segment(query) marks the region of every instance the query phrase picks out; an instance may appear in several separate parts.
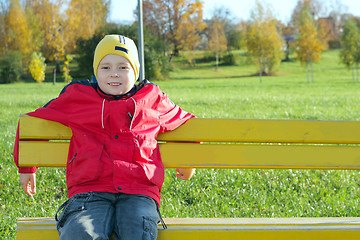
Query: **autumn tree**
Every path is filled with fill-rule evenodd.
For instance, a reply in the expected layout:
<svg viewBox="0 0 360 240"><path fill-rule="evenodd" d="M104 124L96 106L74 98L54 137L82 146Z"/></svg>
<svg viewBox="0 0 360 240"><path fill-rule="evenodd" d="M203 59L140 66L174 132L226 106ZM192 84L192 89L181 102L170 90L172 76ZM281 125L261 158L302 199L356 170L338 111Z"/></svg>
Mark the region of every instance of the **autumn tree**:
<svg viewBox="0 0 360 240"><path fill-rule="evenodd" d="M31 55L32 51L32 47L30 30L27 21L24 9L21 5L19 0L11 0L10 2L8 15L6 19L6 28L7 34L6 38L7 46L8 50L19 51L23 55L23 59L25 59Z"/></svg>
<svg viewBox="0 0 360 240"><path fill-rule="evenodd" d="M181 49L184 49L184 47L177 36L178 35L182 24L191 19L199 19L199 12L202 15L202 4L199 4L200 0L144 0L143 3L144 19L144 23L147 27L152 33L154 35L163 40L167 45L171 45L172 49L172 54L177 55ZM194 6L201 8L201 9L193 10ZM164 53L166 50L164 48Z"/></svg>
<svg viewBox="0 0 360 240"><path fill-rule="evenodd" d="M66 15L67 19L66 23L63 27L64 29L63 34L65 39L67 52L74 52L76 45L76 40L80 38L84 39L88 39L92 37L98 29L106 24L106 19L108 14L108 10L110 1L108 0L71 0L68 8L66 11Z"/></svg>
<svg viewBox="0 0 360 240"><path fill-rule="evenodd" d="M210 25L213 19L216 19L223 27L224 35L226 39L227 43L227 50L240 49L243 43L244 34L246 31L247 24L244 22L236 22L233 20L237 18L233 15L231 10L223 6L219 7L217 7L212 11L212 15L210 21Z"/></svg>
<svg viewBox="0 0 360 240"><path fill-rule="evenodd" d="M194 3L190 3L187 10L182 17L180 26L176 30L175 38L183 50L188 50L189 52L188 58L190 63L196 64L195 59L195 51L200 41L199 33L204 29L205 29L206 25L203 21L202 2L198 1Z"/></svg>
<svg viewBox="0 0 360 240"><path fill-rule="evenodd" d="M315 21L311 13L309 8L304 5L300 16L298 20L299 26L297 30L298 31L296 35L295 42L295 51L296 59L302 63L300 64L306 65L307 69L307 82L309 82L309 68L310 66L312 82L313 79L312 63L320 60L322 52L324 48L321 42L315 22Z"/></svg>
<svg viewBox="0 0 360 240"><path fill-rule="evenodd" d="M314 19L318 19L324 8L321 0L298 0L297 4L294 9L292 13L291 19L289 24L290 24L292 28L297 29L301 25L301 21L303 10L303 9L307 9L310 16Z"/></svg>
<svg viewBox="0 0 360 240"><path fill-rule="evenodd" d="M60 71L60 61L62 56L64 55L66 43L65 40L64 26L66 25L65 21L65 17L61 11L61 8L63 4L63 0L28 0L28 4L32 9L35 15L39 17L44 35L44 42L41 49L44 56L48 60L56 62L56 67L57 71ZM71 34L70 32L65 34Z"/></svg>
<svg viewBox="0 0 360 240"><path fill-rule="evenodd" d="M222 24L221 23L218 19L213 19L209 30L209 50L215 54L216 60L216 70L218 70L219 60L219 59L227 49L227 40L224 33L224 29Z"/></svg>
<svg viewBox="0 0 360 240"><path fill-rule="evenodd" d="M44 32L40 18L37 14L35 14L30 4L26 3L25 6L25 13L28 26L30 33L30 39L32 48L31 49L32 52L39 52L44 43ZM26 0L29 2L32 0Z"/></svg>
<svg viewBox="0 0 360 240"><path fill-rule="evenodd" d="M353 80L355 79L354 68L355 64L356 66L356 70L357 74L356 78L358 82L359 80L359 74L360 52L360 30L355 21L353 17L348 17L344 24L343 31L341 38L342 49L340 53L340 58L342 63L346 65L348 69L352 69L352 74Z"/></svg>
<svg viewBox="0 0 360 240"><path fill-rule="evenodd" d="M9 7L4 3L6 2L0 2L0 53L2 53L8 48L7 45L7 38L6 23L8 12Z"/></svg>
<svg viewBox="0 0 360 240"><path fill-rule="evenodd" d="M252 18L246 37L246 45L247 51L250 57L250 60L256 64L259 70L260 82L262 81L262 74L272 75L279 65L283 56L283 48L284 42L280 33L277 27L277 22L270 12L269 8L265 9L257 0L256 7L252 13Z"/></svg>

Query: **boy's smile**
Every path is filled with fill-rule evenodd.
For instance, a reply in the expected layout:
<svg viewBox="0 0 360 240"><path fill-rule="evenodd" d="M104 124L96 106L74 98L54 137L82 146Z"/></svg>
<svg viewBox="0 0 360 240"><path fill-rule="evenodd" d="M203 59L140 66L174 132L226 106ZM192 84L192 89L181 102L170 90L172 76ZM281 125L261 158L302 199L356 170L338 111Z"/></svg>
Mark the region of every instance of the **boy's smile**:
<svg viewBox="0 0 360 240"><path fill-rule="evenodd" d="M119 55L109 54L104 57L100 62L97 72L97 78L98 84L100 88L104 93L112 95L121 95L125 94L131 90L134 85L135 81L135 74L133 69L129 61L125 58Z"/></svg>

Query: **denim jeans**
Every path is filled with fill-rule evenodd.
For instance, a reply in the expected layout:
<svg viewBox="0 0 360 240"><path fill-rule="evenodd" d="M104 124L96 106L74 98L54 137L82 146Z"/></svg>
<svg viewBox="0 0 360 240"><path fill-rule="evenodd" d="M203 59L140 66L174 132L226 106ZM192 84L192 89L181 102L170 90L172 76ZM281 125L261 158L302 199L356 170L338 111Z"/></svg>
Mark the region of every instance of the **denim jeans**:
<svg viewBox="0 0 360 240"><path fill-rule="evenodd" d="M109 239L112 233L116 239L127 240L155 240L157 237L157 224L162 220L157 203L152 198L141 195L132 195L120 193L89 192L74 195L59 208L58 212L62 210L61 215L56 214L57 227L60 240L65 240L74 239L78 240L93 239Z"/></svg>

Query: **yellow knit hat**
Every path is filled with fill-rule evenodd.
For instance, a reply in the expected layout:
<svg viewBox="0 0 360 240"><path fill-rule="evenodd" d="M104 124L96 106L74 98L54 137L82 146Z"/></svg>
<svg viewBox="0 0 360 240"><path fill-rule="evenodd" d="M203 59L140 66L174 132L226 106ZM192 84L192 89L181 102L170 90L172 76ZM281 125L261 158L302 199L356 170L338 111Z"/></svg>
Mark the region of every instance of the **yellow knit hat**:
<svg viewBox="0 0 360 240"><path fill-rule="evenodd" d="M106 35L98 44L95 50L93 64L94 74L97 79L97 72L100 61L107 55L112 54L118 55L126 58L130 63L134 71L135 75L135 80L137 80L139 76L139 68L140 64L139 61L137 48L135 44L132 39L125 37L121 35Z"/></svg>

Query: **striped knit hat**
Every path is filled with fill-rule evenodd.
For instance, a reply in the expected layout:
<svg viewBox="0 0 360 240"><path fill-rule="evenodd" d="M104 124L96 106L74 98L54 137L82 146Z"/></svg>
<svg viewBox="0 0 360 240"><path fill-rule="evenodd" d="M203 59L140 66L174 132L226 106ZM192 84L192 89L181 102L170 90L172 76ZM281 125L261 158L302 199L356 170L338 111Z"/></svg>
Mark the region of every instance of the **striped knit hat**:
<svg viewBox="0 0 360 240"><path fill-rule="evenodd" d="M139 61L137 48L135 44L132 39L125 37L121 35L106 35L98 44L95 50L93 64L94 74L97 79L97 72L100 62L106 55L113 54L121 56L126 58L130 63L134 71L135 75L135 80L137 80L139 76L139 68L140 64Z"/></svg>

